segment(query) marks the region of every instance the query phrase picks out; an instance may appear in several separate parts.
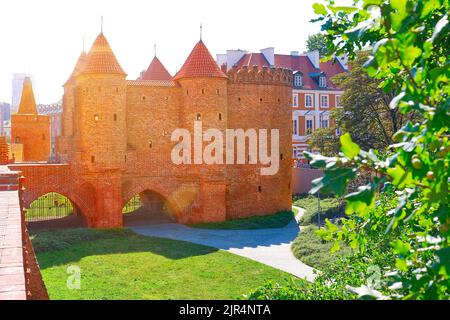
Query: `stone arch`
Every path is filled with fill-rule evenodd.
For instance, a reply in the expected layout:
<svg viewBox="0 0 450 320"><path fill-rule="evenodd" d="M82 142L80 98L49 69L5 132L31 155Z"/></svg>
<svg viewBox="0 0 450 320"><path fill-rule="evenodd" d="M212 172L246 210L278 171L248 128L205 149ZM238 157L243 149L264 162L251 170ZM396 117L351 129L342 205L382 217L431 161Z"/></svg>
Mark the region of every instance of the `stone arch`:
<svg viewBox="0 0 450 320"><path fill-rule="evenodd" d="M24 192L24 204L25 208L30 207L31 203L36 200L45 195L52 192L57 193L69 199L72 204L78 211L88 224L89 219L94 215L95 211L93 196L95 194L92 186L88 183L85 183L81 185L76 184L72 186L74 187L55 185L48 185L42 186L38 188L33 187L33 190L26 189Z"/></svg>
<svg viewBox="0 0 450 320"><path fill-rule="evenodd" d="M158 185L154 183L133 183L132 181L128 181L123 183L122 188L122 207L136 195L141 194L147 191L152 192L160 196L167 203L174 214L172 218L179 222L182 215L182 211L176 202L172 200L170 190L163 188Z"/></svg>

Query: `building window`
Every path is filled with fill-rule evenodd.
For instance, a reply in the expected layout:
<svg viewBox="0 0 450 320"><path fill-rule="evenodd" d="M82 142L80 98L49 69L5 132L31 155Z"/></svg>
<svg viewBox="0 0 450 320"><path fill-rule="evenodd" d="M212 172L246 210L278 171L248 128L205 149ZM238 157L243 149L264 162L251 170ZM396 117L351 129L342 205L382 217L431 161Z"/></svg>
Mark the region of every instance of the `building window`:
<svg viewBox="0 0 450 320"><path fill-rule="evenodd" d="M342 135L342 131L341 128L336 128L336 134L337 136L341 136Z"/></svg>
<svg viewBox="0 0 450 320"><path fill-rule="evenodd" d="M340 100L341 100L341 96L340 95L336 95L335 98L335 104L336 108L337 108L341 107Z"/></svg>
<svg viewBox="0 0 450 320"><path fill-rule="evenodd" d="M94 121L97 122L99 121L99 116L100 115L96 114L94 116Z"/></svg>
<svg viewBox="0 0 450 320"><path fill-rule="evenodd" d="M18 135L15 139L15 143L20 144L21 142L20 136L19 138Z"/></svg>
<svg viewBox="0 0 450 320"><path fill-rule="evenodd" d="M113 118L115 122L116 120L117 122L117 114L114 114Z"/></svg>
<svg viewBox="0 0 450 320"><path fill-rule="evenodd" d="M219 95L220 95L220 90L218 89L216 89L216 94Z"/></svg>
<svg viewBox="0 0 450 320"><path fill-rule="evenodd" d="M205 90L203 88L202 90L202 94L205 94Z"/></svg>
<svg viewBox="0 0 450 320"><path fill-rule="evenodd" d="M149 148L152 148L153 146L152 140L151 142L150 140L148 144Z"/></svg>
<svg viewBox="0 0 450 320"><path fill-rule="evenodd" d="M328 95L321 95L321 107L326 108L330 107L329 106L328 99Z"/></svg>
<svg viewBox="0 0 450 320"><path fill-rule="evenodd" d="M327 87L327 81L325 76L320 76L319 79L319 87L323 88Z"/></svg>
<svg viewBox="0 0 450 320"><path fill-rule="evenodd" d="M328 128L328 119L322 119L321 122L321 127L324 128Z"/></svg>
<svg viewBox="0 0 450 320"><path fill-rule="evenodd" d="M311 94L305 94L305 107L313 107L313 95Z"/></svg>
<svg viewBox="0 0 450 320"><path fill-rule="evenodd" d="M262 192L262 187L260 186L258 186L258 192Z"/></svg>
<svg viewBox="0 0 450 320"><path fill-rule="evenodd" d="M293 94L293 105L294 107L298 107L298 94Z"/></svg>
<svg viewBox="0 0 450 320"><path fill-rule="evenodd" d="M91 163L95 163L95 156L91 156Z"/></svg>
<svg viewBox="0 0 450 320"><path fill-rule="evenodd" d="M199 121L201 120L201 115L199 112L196 117L196 120Z"/></svg>
<svg viewBox="0 0 450 320"><path fill-rule="evenodd" d="M313 131L313 120L311 119L307 119L306 122L306 128L307 134L311 134Z"/></svg>
<svg viewBox="0 0 450 320"><path fill-rule="evenodd" d="M293 120L293 133L294 135L298 135L298 122L295 118L295 120Z"/></svg>
<svg viewBox="0 0 450 320"><path fill-rule="evenodd" d="M303 86L303 79L301 75L298 74L294 76L294 87L299 87Z"/></svg>
<svg viewBox="0 0 450 320"><path fill-rule="evenodd" d="M219 121L223 120L222 119L222 115L223 114L219 113Z"/></svg>

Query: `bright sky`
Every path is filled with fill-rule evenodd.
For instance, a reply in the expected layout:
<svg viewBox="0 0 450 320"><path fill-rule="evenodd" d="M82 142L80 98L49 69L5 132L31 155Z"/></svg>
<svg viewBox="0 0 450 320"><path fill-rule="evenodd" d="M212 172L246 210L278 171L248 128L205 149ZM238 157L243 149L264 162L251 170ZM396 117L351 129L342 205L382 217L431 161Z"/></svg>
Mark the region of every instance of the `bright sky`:
<svg viewBox="0 0 450 320"><path fill-rule="evenodd" d="M243 49L257 52L260 49L273 46L276 53L286 53L306 50L305 43L308 35L319 31L320 25L308 22L314 15L311 5L318 0L180 0L161 0L157 1L143 0L15 0L13 1L0 1L0 101L11 103L12 73L27 73L33 75L36 83L35 93L38 103L51 103L60 100L63 94L62 85L69 76L82 49L84 35L86 52L100 31L100 16L104 15L104 33L121 65L127 73L129 79L135 79L141 70L146 69L154 54L154 43L157 42L157 55L172 74L180 67L199 38L199 24L203 23L203 39L215 59L217 53L224 53L228 49Z"/></svg>

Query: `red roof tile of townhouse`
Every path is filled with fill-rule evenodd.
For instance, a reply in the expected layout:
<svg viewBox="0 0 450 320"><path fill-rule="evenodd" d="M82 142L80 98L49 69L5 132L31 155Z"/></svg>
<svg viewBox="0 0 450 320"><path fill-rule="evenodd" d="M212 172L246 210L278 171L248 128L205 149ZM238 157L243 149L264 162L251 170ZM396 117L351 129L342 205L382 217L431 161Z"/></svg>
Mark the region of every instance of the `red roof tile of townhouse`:
<svg viewBox="0 0 450 320"><path fill-rule="evenodd" d="M330 79L328 82L327 88L338 88L332 83L331 78L336 75L346 71L337 60L332 60L325 62L321 62L319 70L315 67L307 55L296 55L298 56L289 55L275 54L274 57L275 63L274 67L279 67L301 72L303 76L303 89L319 89L318 81L315 76L316 75L322 72ZM235 65L235 68L239 69L245 66L252 67L257 65L260 69L264 67L270 67L269 63L262 53L245 53L242 57Z"/></svg>

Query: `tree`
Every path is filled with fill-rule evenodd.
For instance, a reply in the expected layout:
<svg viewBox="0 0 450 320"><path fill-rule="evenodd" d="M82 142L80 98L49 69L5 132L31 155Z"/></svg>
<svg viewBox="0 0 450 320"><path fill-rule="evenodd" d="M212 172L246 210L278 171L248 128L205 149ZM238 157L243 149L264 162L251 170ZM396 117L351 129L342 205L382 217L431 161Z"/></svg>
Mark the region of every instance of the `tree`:
<svg viewBox="0 0 450 320"><path fill-rule="evenodd" d="M307 40L306 42L307 50L310 51L318 50L321 57L326 56L328 52L326 36L320 33L316 33L318 34L309 35Z"/></svg>
<svg viewBox="0 0 450 320"><path fill-rule="evenodd" d="M349 132L356 143L364 149L375 149L380 150L384 149L393 143L393 136L408 120L415 121L419 118L415 112L409 113L409 118L404 116L399 110L390 108L389 104L395 95L393 90L386 92L380 87L381 80L369 77L366 70L363 66L368 60L370 54L367 50L356 53L355 60L349 62L349 72L338 74L333 78L333 82L344 90L341 100L342 109L337 109L333 115L337 125L344 132Z"/></svg>
<svg viewBox="0 0 450 320"><path fill-rule="evenodd" d="M346 54L353 60L362 48L371 47L371 55L364 66L369 76L379 80L381 88L387 93L394 92L394 97L389 104L390 109L400 112L407 120L415 113L420 113L421 120L417 123L409 121L393 135L395 142L382 153L372 149L365 151L347 133L340 137L341 152L333 158L306 152L306 156L314 166L324 169L324 176L314 181L311 192L334 193L340 196L346 194L346 213L351 216L339 228L327 220L327 227L318 233L325 239L335 239L335 250L343 239L360 253L370 247L371 240L378 237L381 243L387 243L395 257L395 263L380 279L384 292L378 292L364 285L351 289L361 297L416 299L450 299L450 211L448 207L449 200L450 162L450 37L448 17L450 10L449 0L355 0L355 7L336 6L334 0L328 0L328 5L315 3L314 10L319 16L315 21L322 23L322 30L326 31L328 47L332 49L327 56ZM357 178L360 172L371 172L372 180L351 193L346 193L349 182ZM393 196L388 210L375 210L386 194Z"/></svg>
<svg viewBox="0 0 450 320"><path fill-rule="evenodd" d="M329 128L320 128L316 130L309 136L308 143L313 151L318 151L324 155L331 156L337 154L339 151L339 137L336 135L334 126Z"/></svg>

